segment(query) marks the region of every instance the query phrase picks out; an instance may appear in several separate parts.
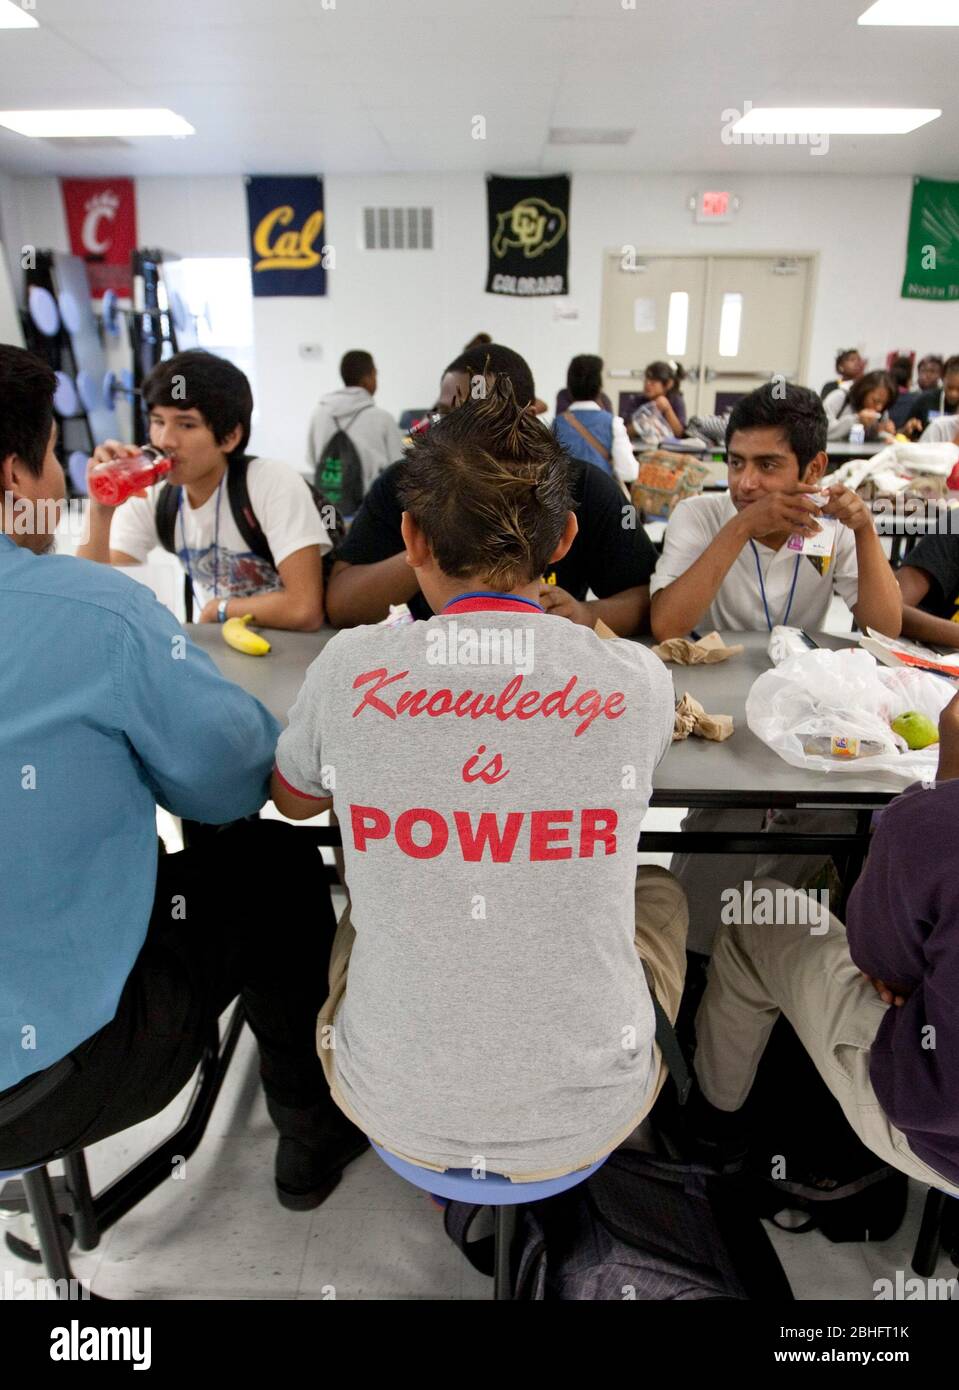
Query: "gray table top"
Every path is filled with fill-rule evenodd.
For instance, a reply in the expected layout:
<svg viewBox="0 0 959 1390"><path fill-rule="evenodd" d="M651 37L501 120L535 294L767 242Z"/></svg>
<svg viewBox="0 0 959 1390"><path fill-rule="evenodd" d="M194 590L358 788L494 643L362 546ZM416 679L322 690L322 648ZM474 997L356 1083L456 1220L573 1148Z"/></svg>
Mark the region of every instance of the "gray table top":
<svg viewBox="0 0 959 1390"><path fill-rule="evenodd" d="M653 805L668 807L707 806L833 806L882 807L901 789L901 785L875 773L846 771L831 775L792 768L748 729L745 718L745 700L755 679L772 665L766 653L768 633L723 633L727 644L743 644L744 652L718 665L690 667L670 665L677 697L688 691L712 714L732 714L736 728L732 737L721 744L692 737L673 744L655 773ZM307 669L336 630L328 628L312 634L271 630L266 633L273 650L263 658L249 657L226 646L218 625L206 624L187 628L196 644L208 652L222 674L255 696L285 725ZM812 633L818 644L835 649L851 644L851 639Z"/></svg>

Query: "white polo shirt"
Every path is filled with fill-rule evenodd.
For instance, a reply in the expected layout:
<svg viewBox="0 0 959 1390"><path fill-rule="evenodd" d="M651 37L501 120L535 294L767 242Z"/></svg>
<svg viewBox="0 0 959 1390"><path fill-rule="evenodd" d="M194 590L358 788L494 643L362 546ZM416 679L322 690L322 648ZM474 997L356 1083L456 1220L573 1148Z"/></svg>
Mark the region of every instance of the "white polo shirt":
<svg viewBox="0 0 959 1390"><path fill-rule="evenodd" d="M698 624L699 630L764 631L768 626L763 600L764 589L770 625L785 624L791 625L816 630L823 628L834 589L852 610L858 599L858 567L854 532L840 525L832 565L822 576L810 559L783 546L777 551L759 541L745 545L724 579L712 604ZM650 584L652 596L685 573L737 512L727 492L692 497L679 503L669 519L662 554Z"/></svg>

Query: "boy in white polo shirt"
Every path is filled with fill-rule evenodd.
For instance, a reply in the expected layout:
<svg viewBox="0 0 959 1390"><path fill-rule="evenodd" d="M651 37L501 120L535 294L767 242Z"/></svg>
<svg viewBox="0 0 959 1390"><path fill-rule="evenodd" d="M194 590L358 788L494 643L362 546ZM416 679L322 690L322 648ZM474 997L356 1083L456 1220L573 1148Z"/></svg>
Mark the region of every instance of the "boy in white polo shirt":
<svg viewBox="0 0 959 1390"><path fill-rule="evenodd" d="M338 633L313 664L279 743L271 795L285 816L307 818L332 802L342 827L352 917L341 920L331 959L330 996L320 1015L317 1041L335 1100L352 1120L386 1149L430 1169L474 1167L530 1181L582 1169L619 1145L651 1107L663 1079L649 988L674 1019L684 978L685 900L673 877L659 867L636 872L636 847L656 765L670 744L675 715L672 682L658 658L626 639L601 640L593 631L545 612L537 601L543 569L566 553L576 534L562 449L500 376L485 400L468 401L419 440L405 462L402 486L404 551L435 616L403 627L363 626Z"/></svg>
<svg viewBox="0 0 959 1390"><path fill-rule="evenodd" d="M869 626L892 637L898 635L902 620L902 597L865 503L846 487L823 487L827 422L820 399L809 389L774 381L745 397L734 408L726 430L729 491L681 501L669 520L662 555L651 583L651 624L658 641L694 630L766 631L779 624L815 630L823 628L834 590L844 599L862 630ZM722 890L745 879L767 875L801 887L824 862L792 856L675 855L671 866L686 888L690 906L690 949L708 954L720 918ZM765 811L695 809L684 822L684 829L752 832L763 828ZM819 513L839 519L834 556L824 574L810 558L788 547L790 536L817 534ZM849 828L841 811L812 816L804 812L802 829L825 833ZM778 813L771 829L794 829L796 813ZM829 499L821 508L810 497L826 491Z"/></svg>

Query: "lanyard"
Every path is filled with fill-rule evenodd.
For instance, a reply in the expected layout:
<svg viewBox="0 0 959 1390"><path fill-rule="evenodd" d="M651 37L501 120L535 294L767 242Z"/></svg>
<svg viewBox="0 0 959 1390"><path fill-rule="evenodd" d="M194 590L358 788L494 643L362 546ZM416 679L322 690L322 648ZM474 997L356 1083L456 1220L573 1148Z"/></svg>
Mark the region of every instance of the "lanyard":
<svg viewBox="0 0 959 1390"><path fill-rule="evenodd" d="M225 472L218 487L215 513L214 554L213 596L218 598L219 550L218 543L219 531L220 509L223 486L226 476ZM183 515L183 491L181 487L178 503L178 511L184 548L184 558L194 600L197 601L197 597Z"/></svg>
<svg viewBox="0 0 959 1390"><path fill-rule="evenodd" d="M758 551L754 541L749 540L755 557L760 590L763 605L768 629L771 633L773 627L767 601L764 583ZM796 554L793 576L786 609L780 625L787 626L790 614L797 583L801 554Z"/></svg>

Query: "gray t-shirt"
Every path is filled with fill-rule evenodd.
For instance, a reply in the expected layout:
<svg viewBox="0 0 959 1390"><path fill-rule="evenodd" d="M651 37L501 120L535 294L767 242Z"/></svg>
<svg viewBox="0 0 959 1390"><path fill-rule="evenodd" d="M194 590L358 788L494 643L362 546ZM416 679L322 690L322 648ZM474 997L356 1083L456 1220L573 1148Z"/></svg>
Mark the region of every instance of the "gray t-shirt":
<svg viewBox="0 0 959 1390"><path fill-rule="evenodd" d="M674 721L673 681L661 661L627 640L602 640L590 630L516 600L467 598L427 621L395 628L364 626L334 636L310 668L277 750L277 769L290 786L311 796L332 795L342 830L355 936L345 997L335 1019L335 1074L338 1087L354 1115L377 1143L409 1159L442 1167L475 1167L512 1176L578 1167L624 1136L640 1114L652 1083L654 1013L633 936L636 847L656 765L669 745Z"/></svg>

